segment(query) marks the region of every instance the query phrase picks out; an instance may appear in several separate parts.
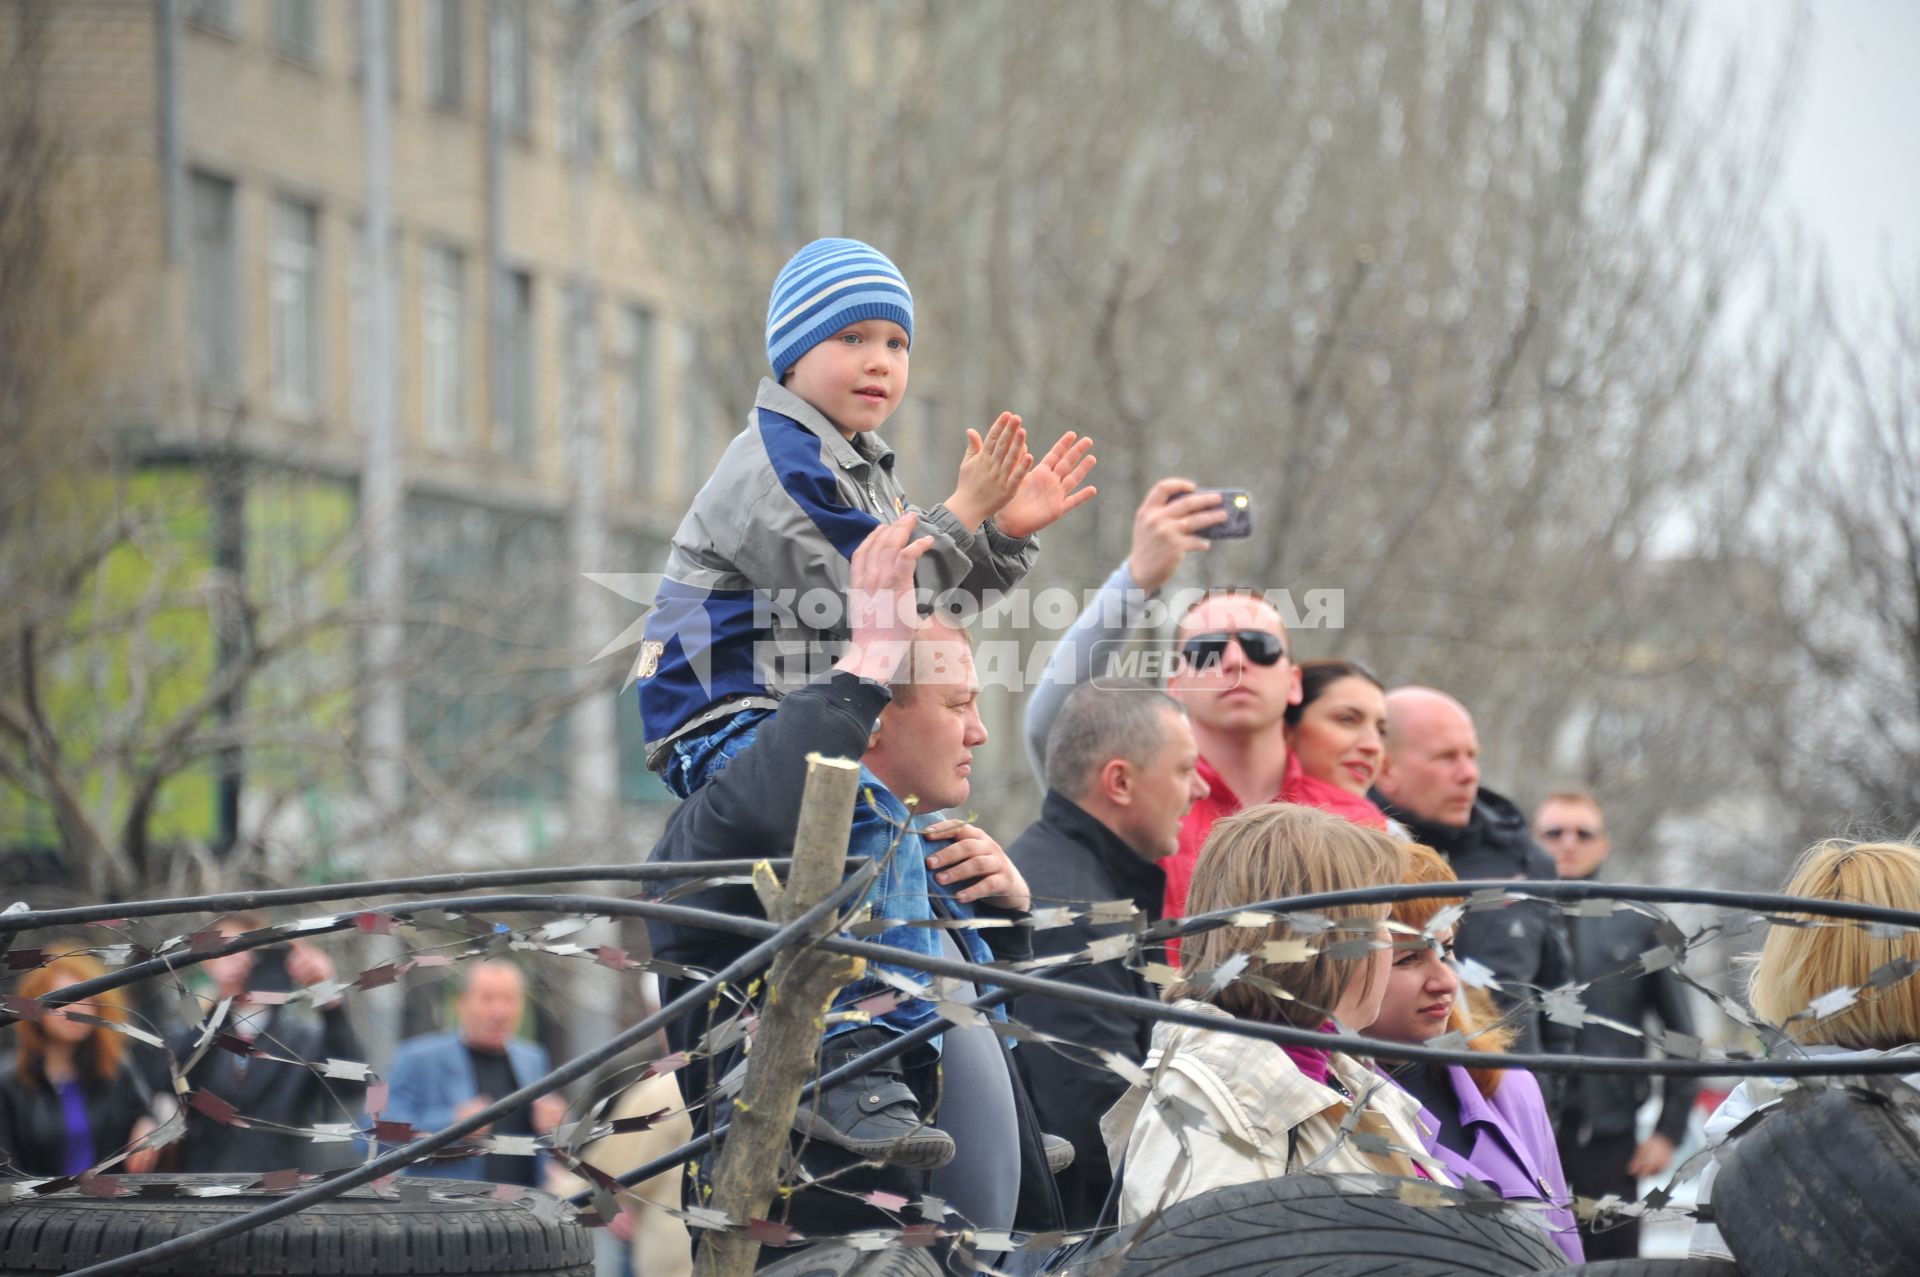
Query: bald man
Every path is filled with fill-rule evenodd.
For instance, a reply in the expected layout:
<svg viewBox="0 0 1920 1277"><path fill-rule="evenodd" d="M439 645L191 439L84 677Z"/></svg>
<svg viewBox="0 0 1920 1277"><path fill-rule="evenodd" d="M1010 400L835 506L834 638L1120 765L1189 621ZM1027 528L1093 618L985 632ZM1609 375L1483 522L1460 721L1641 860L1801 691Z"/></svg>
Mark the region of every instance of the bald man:
<svg viewBox="0 0 1920 1277"><path fill-rule="evenodd" d="M1402 823L1416 840L1443 854L1462 880L1551 880L1559 877L1553 859L1533 841L1526 817L1514 803L1480 785L1479 744L1472 716L1458 700L1435 689L1409 686L1387 694L1388 725L1382 769L1373 796L1389 817ZM1557 908L1540 902L1514 902L1506 907L1469 913L1458 924L1456 951L1487 966L1504 987L1496 996L1507 1010L1540 991L1572 982L1572 960L1563 919ZM1513 1051L1572 1051L1577 1030L1548 1021L1538 1013L1522 1018Z"/></svg>

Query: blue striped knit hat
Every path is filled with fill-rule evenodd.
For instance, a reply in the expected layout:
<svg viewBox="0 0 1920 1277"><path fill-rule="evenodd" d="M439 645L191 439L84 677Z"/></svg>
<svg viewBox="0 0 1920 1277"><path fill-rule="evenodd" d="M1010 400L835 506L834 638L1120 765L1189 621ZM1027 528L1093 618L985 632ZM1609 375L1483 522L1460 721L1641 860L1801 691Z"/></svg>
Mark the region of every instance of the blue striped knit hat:
<svg viewBox="0 0 1920 1277"><path fill-rule="evenodd" d="M870 319L891 320L902 327L911 346L913 331L913 300L903 275L885 255L860 241L838 238L816 240L796 253L776 278L769 305L766 334L768 355L777 381L812 347L851 324Z"/></svg>

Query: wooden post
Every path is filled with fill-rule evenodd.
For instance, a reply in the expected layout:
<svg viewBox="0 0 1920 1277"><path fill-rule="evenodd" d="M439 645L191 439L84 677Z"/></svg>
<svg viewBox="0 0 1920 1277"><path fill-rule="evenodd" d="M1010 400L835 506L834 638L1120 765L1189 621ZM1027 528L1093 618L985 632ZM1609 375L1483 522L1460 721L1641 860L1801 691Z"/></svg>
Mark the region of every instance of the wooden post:
<svg viewBox="0 0 1920 1277"><path fill-rule="evenodd" d="M814 1070L826 1012L839 989L862 972L862 962L797 945L782 951L769 968L756 1034L742 1087L733 1104L731 1126L712 1176L712 1197L705 1205L741 1225L766 1214L788 1159L789 1137L801 1090ZM789 922L836 888L843 879L860 769L858 762L826 758L811 754L788 882L782 889L764 865L755 871L755 887L771 920ZM736 1232L707 1231L702 1240L694 1270L702 1277L750 1277L761 1245ZM830 916L814 929L814 935L829 935L838 922Z"/></svg>

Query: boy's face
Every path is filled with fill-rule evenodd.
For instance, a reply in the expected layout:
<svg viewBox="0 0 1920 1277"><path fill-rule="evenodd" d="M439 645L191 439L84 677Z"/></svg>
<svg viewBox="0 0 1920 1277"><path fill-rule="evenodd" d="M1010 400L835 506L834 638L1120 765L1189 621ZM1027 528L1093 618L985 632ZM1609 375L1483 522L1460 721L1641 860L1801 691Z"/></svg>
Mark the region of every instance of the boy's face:
<svg viewBox="0 0 1920 1277"><path fill-rule="evenodd" d="M791 366L783 384L822 413L849 439L858 432L875 430L885 423L902 401L908 382L908 336L901 326L889 320L874 319L854 323L812 347Z"/></svg>

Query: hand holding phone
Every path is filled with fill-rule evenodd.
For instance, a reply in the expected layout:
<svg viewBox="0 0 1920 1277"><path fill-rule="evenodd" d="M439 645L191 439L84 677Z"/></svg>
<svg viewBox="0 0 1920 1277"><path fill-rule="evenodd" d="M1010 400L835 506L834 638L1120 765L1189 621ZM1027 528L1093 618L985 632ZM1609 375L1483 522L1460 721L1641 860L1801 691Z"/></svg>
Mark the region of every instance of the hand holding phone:
<svg viewBox="0 0 1920 1277"><path fill-rule="evenodd" d="M1240 489L1209 489L1201 488L1190 494L1176 493L1168 497L1169 502L1185 495L1218 494L1222 500L1217 508L1226 513L1226 520L1207 526L1193 529L1192 534L1211 540L1244 539L1251 536L1251 492Z"/></svg>

